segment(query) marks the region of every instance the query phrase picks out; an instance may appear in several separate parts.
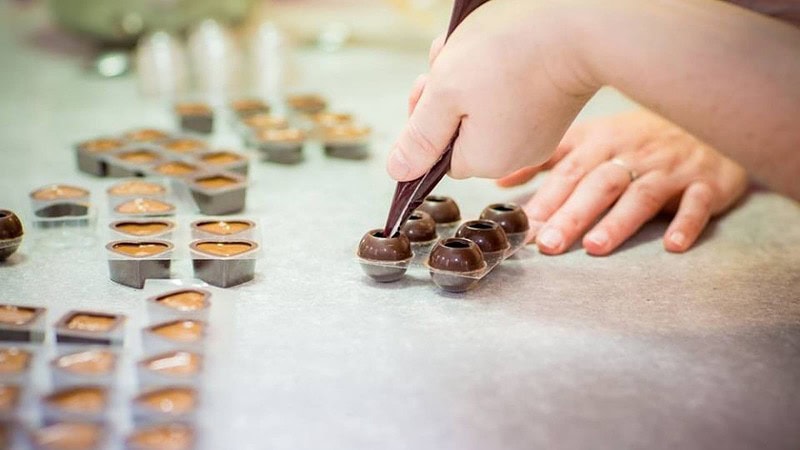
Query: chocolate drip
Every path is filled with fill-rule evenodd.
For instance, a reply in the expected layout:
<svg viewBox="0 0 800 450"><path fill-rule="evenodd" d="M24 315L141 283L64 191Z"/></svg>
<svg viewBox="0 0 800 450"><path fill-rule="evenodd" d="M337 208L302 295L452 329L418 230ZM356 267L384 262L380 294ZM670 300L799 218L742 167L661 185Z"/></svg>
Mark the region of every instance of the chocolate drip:
<svg viewBox="0 0 800 450"><path fill-rule="evenodd" d="M458 129L440 158L426 174L414 180L402 182L398 182L384 229L384 236L392 236L398 232L415 208L417 208L450 169L453 145L459 134ZM489 0L455 0L447 35L448 38L460 23L471 13Z"/></svg>

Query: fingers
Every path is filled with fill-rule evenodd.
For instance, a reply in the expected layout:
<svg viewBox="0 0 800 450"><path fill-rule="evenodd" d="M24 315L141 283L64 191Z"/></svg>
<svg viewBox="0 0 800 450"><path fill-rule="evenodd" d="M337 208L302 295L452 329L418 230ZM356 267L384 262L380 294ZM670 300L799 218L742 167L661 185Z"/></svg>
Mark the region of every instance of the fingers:
<svg viewBox="0 0 800 450"><path fill-rule="evenodd" d="M605 216L583 239L583 246L589 254L599 256L608 255L640 229L646 223L658 213L676 192L677 188L662 172L650 172L633 182L614 206Z"/></svg>
<svg viewBox="0 0 800 450"><path fill-rule="evenodd" d="M440 53L445 43L446 39L446 34L442 33L433 40L429 52L429 65L432 66L434 62Z"/></svg>
<svg viewBox="0 0 800 450"><path fill-rule="evenodd" d="M411 116L421 96L428 78L428 74L421 74L415 79L408 101L408 116Z"/></svg>
<svg viewBox="0 0 800 450"><path fill-rule="evenodd" d="M408 181L419 177L425 173L438 159L458 127L460 118L451 105L450 97L440 94L427 83L405 127L390 153L387 165L387 171L392 178L398 181Z"/></svg>
<svg viewBox="0 0 800 450"><path fill-rule="evenodd" d="M694 182L685 190L677 212L666 232L664 238L664 248L671 252L681 253L689 249L697 239L707 224L711 215L712 203L714 199L714 191L704 182Z"/></svg>
<svg viewBox="0 0 800 450"><path fill-rule="evenodd" d="M630 178L627 171L612 163L607 162L600 165L582 180L569 198L547 222L542 228L536 238L540 252L547 254L560 254L567 250L597 218L611 205L616 201L630 183Z"/></svg>
<svg viewBox="0 0 800 450"><path fill-rule="evenodd" d="M549 175L544 181L533 197L525 206L525 210L534 228L539 227L552 216L557 209L562 206L584 176L610 156L611 151L591 146L576 147L559 162L553 168Z"/></svg>

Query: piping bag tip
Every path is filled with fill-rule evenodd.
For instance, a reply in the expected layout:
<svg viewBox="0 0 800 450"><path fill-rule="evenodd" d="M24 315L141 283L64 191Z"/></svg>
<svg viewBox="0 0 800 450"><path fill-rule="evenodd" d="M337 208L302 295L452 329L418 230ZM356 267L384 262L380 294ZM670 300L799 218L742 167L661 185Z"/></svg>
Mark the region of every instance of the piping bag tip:
<svg viewBox="0 0 800 450"><path fill-rule="evenodd" d="M392 201L386 223L383 230L385 236L393 236L398 233L412 212L416 209L450 169L453 145L458 136L457 130L440 158L425 175L414 180L402 182L398 182ZM490 0L455 0L447 35L449 37L459 24L471 13Z"/></svg>

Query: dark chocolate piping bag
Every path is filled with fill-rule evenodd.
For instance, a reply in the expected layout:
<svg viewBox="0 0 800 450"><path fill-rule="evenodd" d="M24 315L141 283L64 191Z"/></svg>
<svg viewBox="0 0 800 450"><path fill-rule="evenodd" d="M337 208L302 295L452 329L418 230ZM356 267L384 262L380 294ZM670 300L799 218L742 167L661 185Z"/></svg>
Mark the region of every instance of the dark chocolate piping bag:
<svg viewBox="0 0 800 450"><path fill-rule="evenodd" d="M402 182L398 182L392 201L383 234L388 237L395 235L406 221L415 208L416 209L450 169L453 146L459 134L458 129L440 158L426 174L414 180ZM471 13L489 0L455 0L447 35L448 38L459 24Z"/></svg>

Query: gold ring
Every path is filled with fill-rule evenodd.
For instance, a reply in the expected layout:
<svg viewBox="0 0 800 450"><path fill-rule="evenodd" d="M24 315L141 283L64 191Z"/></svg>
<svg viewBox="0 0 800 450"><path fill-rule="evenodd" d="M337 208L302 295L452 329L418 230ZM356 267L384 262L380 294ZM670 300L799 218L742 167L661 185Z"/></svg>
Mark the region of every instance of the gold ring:
<svg viewBox="0 0 800 450"><path fill-rule="evenodd" d="M615 165L627 171L630 178L630 182L634 181L639 177L636 171L632 169L629 165L620 159L616 157L612 159L611 158L610 163Z"/></svg>

